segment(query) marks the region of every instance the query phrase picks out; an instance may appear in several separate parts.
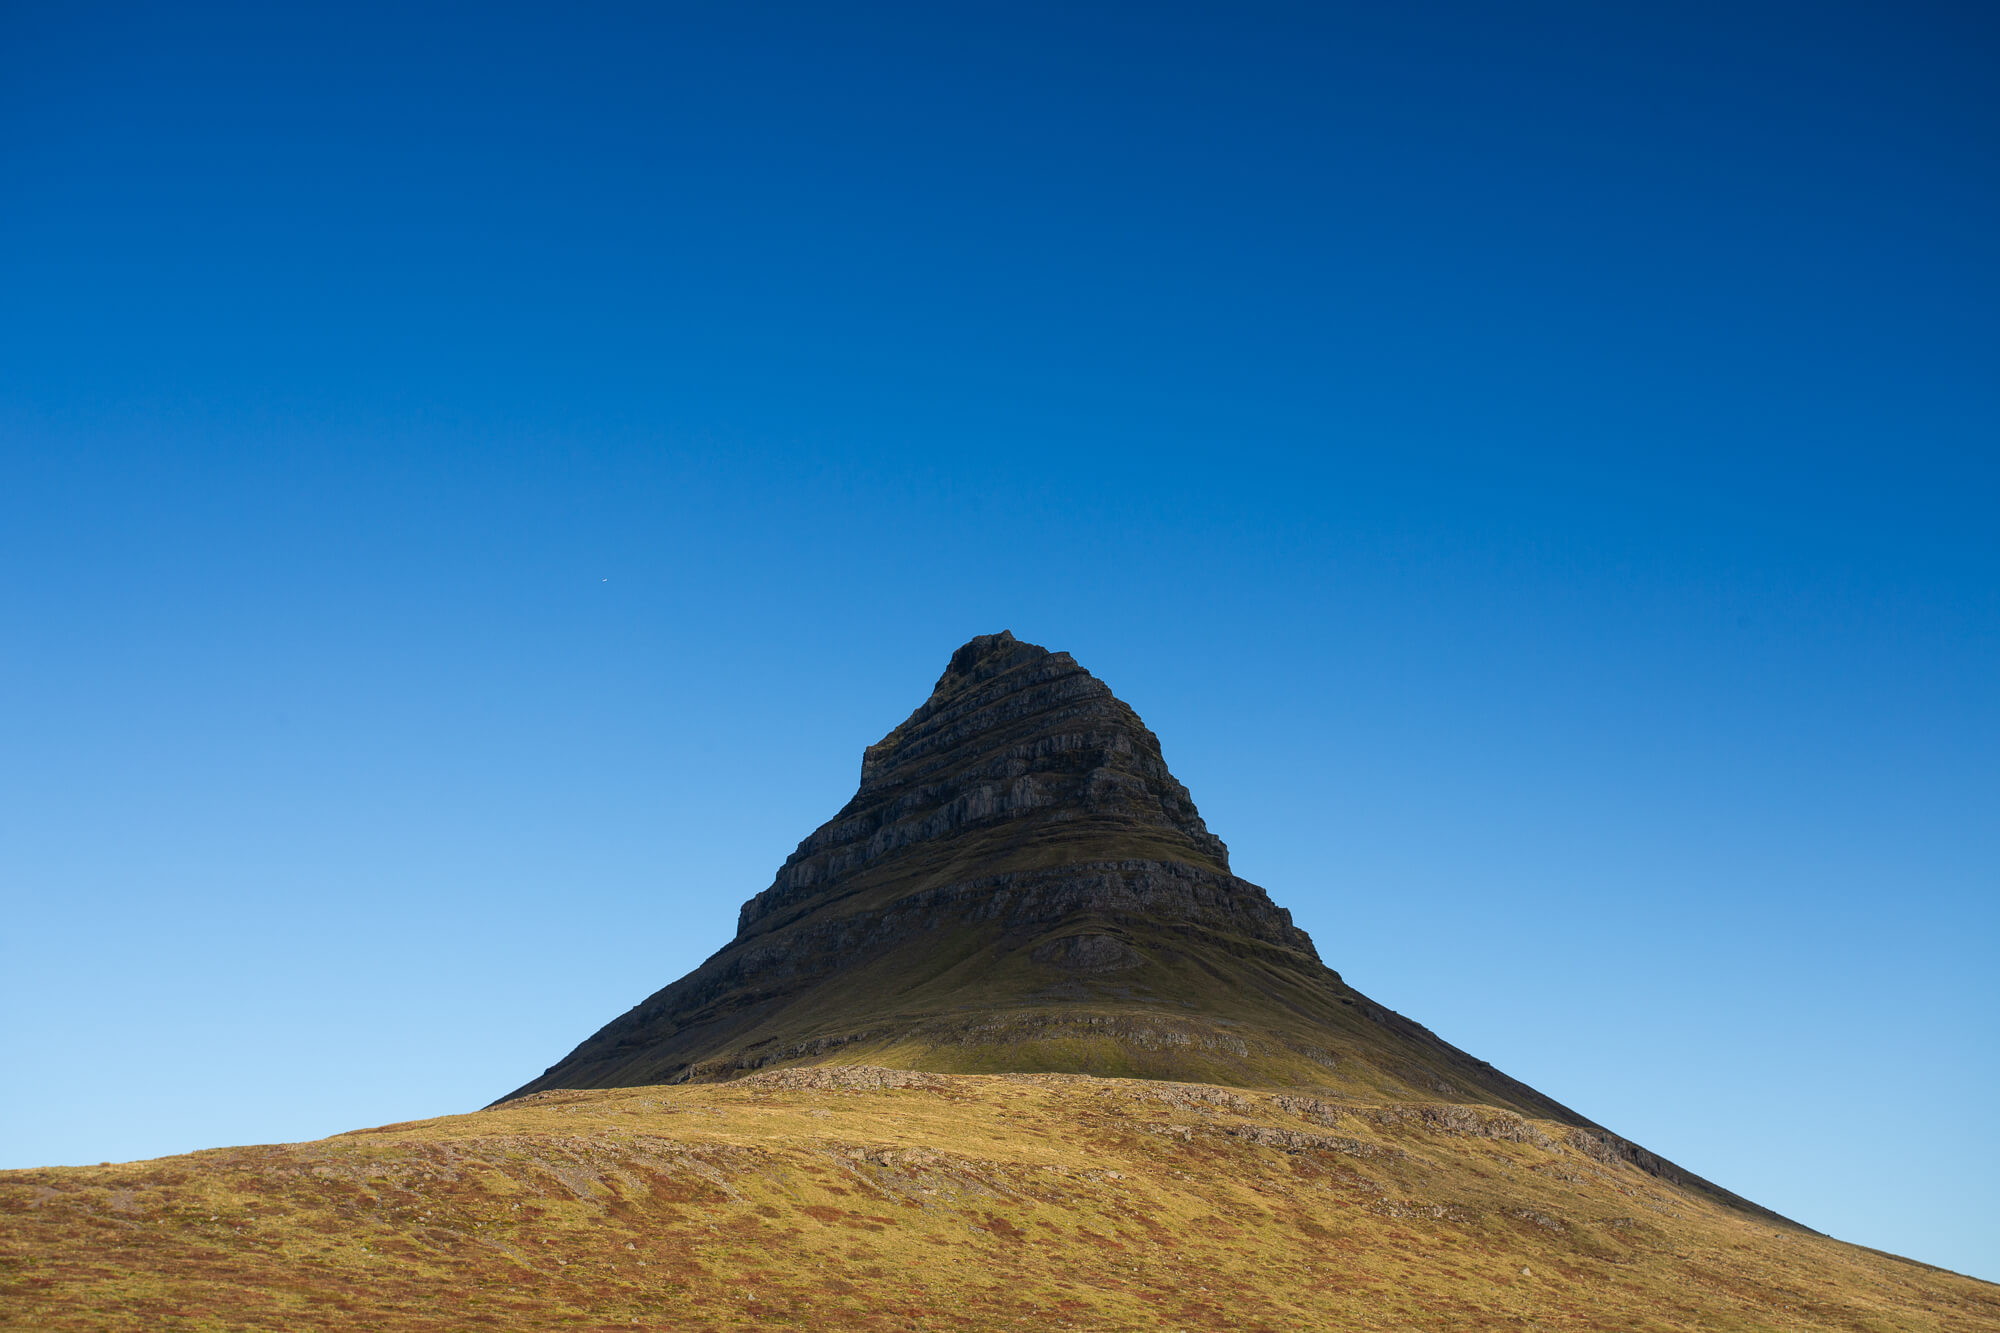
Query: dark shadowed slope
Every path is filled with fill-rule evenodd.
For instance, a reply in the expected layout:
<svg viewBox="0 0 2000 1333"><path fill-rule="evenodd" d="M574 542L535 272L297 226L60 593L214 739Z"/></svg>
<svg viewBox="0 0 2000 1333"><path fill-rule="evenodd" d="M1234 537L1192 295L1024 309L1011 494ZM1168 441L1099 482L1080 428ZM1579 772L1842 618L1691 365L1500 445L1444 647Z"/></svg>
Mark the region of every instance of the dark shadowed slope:
<svg viewBox="0 0 2000 1333"><path fill-rule="evenodd" d="M1208 830L1138 715L1068 656L1002 634L976 637L956 652L928 700L864 755L859 790L842 811L798 846L767 889L743 905L736 938L697 969L610 1023L541 1076L512 1094L719 1080L769 1066L864 1063L938 1072L1062 1072L1274 1088L1309 1088L1367 1102L1425 1101L1492 1106L1589 1130L1607 1153L1741 1207L1754 1207L1619 1138L1348 987L1263 889L1230 874L1226 846Z"/></svg>

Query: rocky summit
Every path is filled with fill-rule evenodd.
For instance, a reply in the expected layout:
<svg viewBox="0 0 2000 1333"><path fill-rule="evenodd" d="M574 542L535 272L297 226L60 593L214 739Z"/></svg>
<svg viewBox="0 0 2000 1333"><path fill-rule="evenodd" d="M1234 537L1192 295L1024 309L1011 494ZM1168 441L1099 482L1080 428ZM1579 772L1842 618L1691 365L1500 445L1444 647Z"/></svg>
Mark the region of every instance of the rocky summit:
<svg viewBox="0 0 2000 1333"><path fill-rule="evenodd" d="M1264 889L1230 873L1227 846L1209 830L1139 715L1065 652L1053 652L1004 632L974 638L953 654L927 700L863 755L857 794L783 862L770 886L742 905L736 938L696 969L617 1018L507 1100L541 1092L720 1081L775 1066L864 1064L943 1073L1064 1073L1326 1092L1374 1103L1418 1100L1488 1108L1567 1124L1605 1154L1734 1206L1763 1210L1619 1137L1347 986Z"/></svg>

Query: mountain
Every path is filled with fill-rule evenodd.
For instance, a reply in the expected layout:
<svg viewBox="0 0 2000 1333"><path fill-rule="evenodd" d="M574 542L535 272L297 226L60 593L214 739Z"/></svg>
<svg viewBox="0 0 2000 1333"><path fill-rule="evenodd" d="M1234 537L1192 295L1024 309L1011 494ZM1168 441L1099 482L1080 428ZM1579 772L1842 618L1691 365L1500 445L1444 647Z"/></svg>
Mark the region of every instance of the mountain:
<svg viewBox="0 0 2000 1333"><path fill-rule="evenodd" d="M1139 715L1065 652L1052 652L1003 632L974 638L954 653L927 700L863 755L857 794L788 857L769 887L742 905L736 938L692 972L618 1017L505 1101L539 1092L715 1081L774 1066L860 1063L943 1073L1053 1072L1310 1090L1374 1102L1440 1099L1563 1123L1652 1173L1754 1213L1758 1207L1630 1143L1347 986L1265 890L1230 873L1227 846L1209 830Z"/></svg>
<svg viewBox="0 0 2000 1333"><path fill-rule="evenodd" d="M736 940L597 1034L520 1093L483 1111L296 1142L122 1164L0 1172L0 1330L341 1329L433 1333L470 1329L843 1330L1441 1329L1824 1330L1924 1333L2000 1330L2000 1287L1817 1235L1697 1178L1482 1063L1347 987L1264 891L1240 879L1136 714L1071 659L1000 633L963 646L924 705L864 755L859 791L743 908ZM1864 1173L1882 1136L1923 1131L1917 1113L1904 1124L1871 1125L1836 1169Z"/></svg>

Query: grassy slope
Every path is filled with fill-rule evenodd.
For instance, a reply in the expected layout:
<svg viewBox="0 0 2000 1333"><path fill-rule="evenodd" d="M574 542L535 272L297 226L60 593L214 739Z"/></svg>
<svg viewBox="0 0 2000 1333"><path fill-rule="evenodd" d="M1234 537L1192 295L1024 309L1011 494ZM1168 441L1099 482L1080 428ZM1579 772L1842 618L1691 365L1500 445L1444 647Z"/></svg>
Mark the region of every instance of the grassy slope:
<svg viewBox="0 0 2000 1333"><path fill-rule="evenodd" d="M1075 916L1026 931L1011 931L991 919L973 925L959 905L943 912L946 924L917 928L887 948L847 948L837 969L817 976L759 973L753 986L734 986L720 1002L664 1010L629 1047L609 1046L602 1031L554 1070L519 1091L641 1085L695 1078L731 1077L743 1068L820 1057L801 1049L816 1041L843 1043L844 1057L956 1072L1033 1068L1177 1078L1252 1086L1333 1086L1346 1095L1398 1098L1436 1096L1489 1102L1533 1114L1575 1114L1473 1059L1365 1016L1381 1011L1308 953L1171 918ZM703 971L744 948L765 949L834 921L870 923L902 913L928 889L1006 872L1053 868L1095 858L1203 863L1177 834L1075 821L1046 825L1022 820L910 849L803 904L790 920L731 943ZM1238 1037L1248 1050L1195 1043L1153 1050L1100 1042L1087 1052L1011 1052L996 1025L1026 1014L1053 1020L1081 1015L1161 1020L1191 1032ZM1071 976L1030 959L1036 945L1081 930L1103 931L1132 945L1145 962L1106 976ZM1337 1074L1304 1051L1332 1052L1341 1058Z"/></svg>
<svg viewBox="0 0 2000 1333"><path fill-rule="evenodd" d="M47 1329L301 1328L1155 1328L2000 1329L2000 1288L1718 1207L1624 1165L1605 1165L1579 1152L1564 1126L1478 1109L1312 1105L1297 1094L1049 1075L955 1076L809 1068L724 1084L549 1094L475 1114L362 1131L314 1143L233 1149L117 1166L0 1172L0 1327Z"/></svg>

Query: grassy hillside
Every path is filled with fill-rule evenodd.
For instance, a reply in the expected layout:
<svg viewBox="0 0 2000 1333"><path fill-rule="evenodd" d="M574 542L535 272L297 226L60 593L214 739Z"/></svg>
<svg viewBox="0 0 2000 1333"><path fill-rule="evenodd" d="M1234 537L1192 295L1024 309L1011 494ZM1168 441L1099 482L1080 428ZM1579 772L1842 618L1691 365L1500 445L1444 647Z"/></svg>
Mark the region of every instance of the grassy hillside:
<svg viewBox="0 0 2000 1333"><path fill-rule="evenodd" d="M953 1075L823 1067L772 1071L732 1083L547 1094L469 1115L361 1131L313 1143L222 1150L117 1166L0 1172L0 1328L43 1329L381 1328L1254 1329L2000 1329L2000 1289L1725 1207L1644 1173L1574 1126L1454 1103L1334 1103L1303 1093L1045 1074Z"/></svg>

